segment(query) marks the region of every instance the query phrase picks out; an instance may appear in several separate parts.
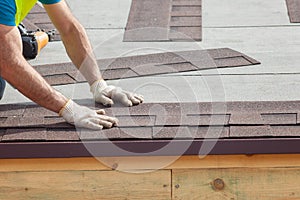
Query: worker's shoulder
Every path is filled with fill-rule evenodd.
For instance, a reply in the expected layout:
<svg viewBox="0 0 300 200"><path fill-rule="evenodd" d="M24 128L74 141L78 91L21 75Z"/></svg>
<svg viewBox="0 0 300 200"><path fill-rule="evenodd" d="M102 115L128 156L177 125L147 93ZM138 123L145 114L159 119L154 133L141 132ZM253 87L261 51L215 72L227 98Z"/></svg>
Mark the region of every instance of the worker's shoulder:
<svg viewBox="0 0 300 200"><path fill-rule="evenodd" d="M16 5L15 0L1 0L0 3L0 24L11 26L14 26L15 24L15 23Z"/></svg>

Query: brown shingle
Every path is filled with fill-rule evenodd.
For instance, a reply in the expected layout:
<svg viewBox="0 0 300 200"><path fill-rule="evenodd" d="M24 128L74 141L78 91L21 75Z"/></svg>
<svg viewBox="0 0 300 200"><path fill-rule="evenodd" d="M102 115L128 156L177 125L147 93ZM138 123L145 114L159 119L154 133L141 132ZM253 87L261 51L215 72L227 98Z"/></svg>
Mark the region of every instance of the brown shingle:
<svg viewBox="0 0 300 200"><path fill-rule="evenodd" d="M25 110L26 106L27 105L19 105L21 104L17 105L9 104L8 105L4 105L0 106L0 117L18 116L24 115L23 114Z"/></svg>
<svg viewBox="0 0 300 200"><path fill-rule="evenodd" d="M272 129L273 136L285 136L285 137L289 136L298 137L300 134L300 126L271 126L271 131Z"/></svg>
<svg viewBox="0 0 300 200"><path fill-rule="evenodd" d="M234 125L264 125L265 123L265 122L261 116L261 114L260 113L242 112L238 113L232 112L234 113L231 113L229 124Z"/></svg>
<svg viewBox="0 0 300 200"><path fill-rule="evenodd" d="M24 128L20 129L16 129L12 128L14 129L7 129L5 135L3 135L2 140L3 141L45 141L46 139L46 129L42 128L28 128L30 129Z"/></svg>
<svg viewBox="0 0 300 200"><path fill-rule="evenodd" d="M200 17L186 17L182 16L178 17L173 16L172 18L171 16L171 20L169 25L171 26L169 27L201 27L202 22L202 18Z"/></svg>
<svg viewBox="0 0 300 200"><path fill-rule="evenodd" d="M125 139L151 139L152 137L152 127L120 127L120 138Z"/></svg>
<svg viewBox="0 0 300 200"><path fill-rule="evenodd" d="M227 67L244 66L251 65L251 62L250 62L243 57L242 56L240 57L228 58L216 59L214 60L216 64L216 65L218 68Z"/></svg>
<svg viewBox="0 0 300 200"><path fill-rule="evenodd" d="M179 40L183 38L188 39L201 40L202 32L202 31L201 27L171 27L170 33L169 34L170 40Z"/></svg>
<svg viewBox="0 0 300 200"><path fill-rule="evenodd" d="M118 126L121 127L128 127L133 126L137 127L154 126L155 120L155 116L143 115L131 115L129 116L115 116L118 118L119 122Z"/></svg>
<svg viewBox="0 0 300 200"><path fill-rule="evenodd" d="M103 75L104 79L108 80L125 78L158 74L162 74L182 72L197 70L212 69L219 67L234 67L248 65L252 65L252 62L259 62L254 60L250 62L248 57L246 58L244 54L225 48L226 49L212 50L197 50L191 51L171 52L152 54L108 59L98 60L99 66ZM62 64L46 65L42 65L34 67L51 85L70 84L80 82L84 82L85 80L83 76L79 74L75 67L70 63L60 63Z"/></svg>
<svg viewBox="0 0 300 200"><path fill-rule="evenodd" d="M44 13L35 13L33 14L29 13L26 17L26 19L30 21L35 24L47 23L51 23L51 21L46 12Z"/></svg>
<svg viewBox="0 0 300 200"><path fill-rule="evenodd" d="M200 138L204 138L208 139L211 138L219 138L228 137L229 135L229 127L215 126L208 127L208 126L203 127L195 126L190 127L186 126L168 126L166 127L154 127L153 130L153 138L160 139L171 139L175 138L180 139L186 139L191 138L195 139Z"/></svg>
<svg viewBox="0 0 300 200"><path fill-rule="evenodd" d="M267 114L261 114L261 116L266 124L296 124L297 122L297 114L291 113L271 113Z"/></svg>
<svg viewBox="0 0 300 200"><path fill-rule="evenodd" d="M186 0L171 1L159 0L156 1L148 0L143 1L133 0L132 3L124 36L124 41L160 41L183 40L189 41L192 40L202 40L202 30L198 31L199 28L200 30L202 25L201 14L201 0L186 1ZM185 35L175 33L174 30L170 32L171 27L178 27L180 28L176 31L185 33ZM193 30L192 34L188 34L192 29L187 28L190 26L196 26L198 27L197 31ZM188 35L189 37L185 36Z"/></svg>
<svg viewBox="0 0 300 200"><path fill-rule="evenodd" d="M246 137L261 137L272 136L276 136L272 131L271 127L268 125L263 125L259 126L230 126L230 137L241 137L239 138Z"/></svg>
<svg viewBox="0 0 300 200"><path fill-rule="evenodd" d="M45 127L50 128L63 128L67 130L67 129L74 128L74 126L68 123L61 117L55 116L50 116L52 117L45 116L44 119L44 123Z"/></svg>
<svg viewBox="0 0 300 200"><path fill-rule="evenodd" d="M44 121L43 117L26 117L18 116L16 117L8 117L2 125L1 123L1 127L44 127Z"/></svg>
<svg viewBox="0 0 300 200"><path fill-rule="evenodd" d="M46 132L46 140L49 141L78 141L80 140L79 135L76 130L72 129L51 129Z"/></svg>
<svg viewBox="0 0 300 200"><path fill-rule="evenodd" d="M175 6L201 6L201 0L172 0L172 5Z"/></svg>
<svg viewBox="0 0 300 200"><path fill-rule="evenodd" d="M289 16L291 24L292 23L300 23L300 1L298 0L286 0L288 11Z"/></svg>
<svg viewBox="0 0 300 200"><path fill-rule="evenodd" d="M151 0L147 0L141 1L137 0L133 0L132 2L125 33L124 37L124 41L148 41L155 40L164 41L168 40L168 31L167 29L169 21L170 1L158 0L154 2ZM144 29L150 27L154 27L161 28L163 29L151 29L152 31Z"/></svg>
<svg viewBox="0 0 300 200"><path fill-rule="evenodd" d="M187 126L169 126L167 127L154 127L153 130L153 138L158 139L166 139L175 138L179 139L188 138L195 138L195 134L192 134Z"/></svg>
<svg viewBox="0 0 300 200"><path fill-rule="evenodd" d="M57 85L72 84L77 82L71 77L67 74L58 74L54 75L46 76L43 78L51 85Z"/></svg>

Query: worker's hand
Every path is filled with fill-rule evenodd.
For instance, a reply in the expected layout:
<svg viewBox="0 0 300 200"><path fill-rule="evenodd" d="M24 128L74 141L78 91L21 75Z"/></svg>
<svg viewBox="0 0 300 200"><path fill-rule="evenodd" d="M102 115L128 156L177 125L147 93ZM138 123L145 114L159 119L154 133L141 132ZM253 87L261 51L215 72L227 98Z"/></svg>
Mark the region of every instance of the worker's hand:
<svg viewBox="0 0 300 200"><path fill-rule="evenodd" d="M118 102L126 106L130 106L137 105L143 102L144 101L143 96L139 95L126 91L122 90L121 88L109 85L109 87L104 80L98 80L92 84L90 89L93 94L94 98L97 103L102 103L103 105L110 106L114 104L114 102Z"/></svg>
<svg viewBox="0 0 300 200"><path fill-rule="evenodd" d="M76 126L77 127L86 128L95 130L99 130L103 129L103 127L107 128L111 128L115 125L117 125L118 121L117 119L113 117L109 117L105 115L105 111L103 109L99 110L93 110L83 106L81 106L77 104L71 100L69 100L64 107L60 110L59 115L63 117L67 122Z"/></svg>

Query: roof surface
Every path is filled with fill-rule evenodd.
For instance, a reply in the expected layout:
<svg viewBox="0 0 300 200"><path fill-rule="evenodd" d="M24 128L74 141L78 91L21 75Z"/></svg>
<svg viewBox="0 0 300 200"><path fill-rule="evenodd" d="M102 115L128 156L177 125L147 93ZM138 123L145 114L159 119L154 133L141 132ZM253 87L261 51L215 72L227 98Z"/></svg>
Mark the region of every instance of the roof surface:
<svg viewBox="0 0 300 200"><path fill-rule="evenodd" d="M120 127L98 132L88 132L84 130L78 130L67 124L55 114L33 105L17 91L9 86L0 104L12 104L0 108L1 136L0 149L1 157L55 157L145 155L220 154L290 153L299 153L299 101L300 97L299 88L300 40L299 25L290 23L289 17L296 16L286 8L297 8L281 0L264 1L258 0L241 1L231 0L213 0L201 2L201 13L202 42L122 42L131 6L131 0L90 0L89 5L79 0L67 1L72 11L86 29L100 65L113 58L115 66L123 67L130 61L120 57L131 56L130 59L142 58L146 60L154 53L186 51L201 51L205 49L232 49L250 56L260 61L260 65L249 65L239 68L224 68L187 71L193 68L189 60L183 66L180 62L180 71L169 75L169 71L162 73L161 67L151 72L153 67L145 68L136 77L117 79L125 74L132 76L136 74L126 72L134 66L130 65L116 73L104 74L109 79L116 79L107 82L144 95L147 103L130 109L131 117L125 108L108 108L107 113L120 117ZM81 79L68 71L70 66L68 58L61 42L52 42L47 45L36 60L30 62L34 65L39 65L40 71L45 77L57 74L55 88L73 99L85 99L90 97L88 84ZM53 25L44 17L45 11L33 10L30 21L33 27L43 24L41 28ZM248 60L243 58L237 60L233 58L228 60L229 66ZM80 103L95 107L91 101ZM70 81L77 84L63 86ZM213 102L213 103L184 103L186 102ZM225 110L223 103L214 102L227 102ZM179 69L174 65L171 69ZM146 71L150 76L143 75ZM52 67L56 69L48 71ZM188 29L192 35L193 31ZM154 60L159 58L154 56Z"/></svg>
<svg viewBox="0 0 300 200"><path fill-rule="evenodd" d="M96 131L77 129L65 122L54 113L33 105L5 105L0 107L1 113L0 140L0 157L51 157L88 156L93 153L99 156L116 156L145 154L150 155L157 155L198 154L202 144L209 145L210 149L206 154L243 154L266 153L300 153L299 144L299 127L300 102L240 102L220 103L161 103L155 104L147 103L128 108L122 107L105 108L107 114L117 116L120 121L118 127ZM101 108L103 106L95 106L91 101L79 102L94 109ZM123 150L113 150L118 146ZM70 152L70 146L74 149ZM11 151L11 147L16 150ZM92 148L91 153L88 148Z"/></svg>

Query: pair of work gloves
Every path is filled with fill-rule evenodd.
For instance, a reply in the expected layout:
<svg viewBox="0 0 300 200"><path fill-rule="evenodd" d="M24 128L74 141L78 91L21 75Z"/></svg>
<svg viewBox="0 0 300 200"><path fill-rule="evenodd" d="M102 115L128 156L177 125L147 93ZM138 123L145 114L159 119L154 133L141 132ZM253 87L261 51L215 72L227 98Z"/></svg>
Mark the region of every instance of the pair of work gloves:
<svg viewBox="0 0 300 200"><path fill-rule="evenodd" d="M97 110L93 110L83 106L77 104L70 99L60 111L59 115L63 117L67 122L74 125L78 127L96 130L100 130L104 128L110 128L118 124L118 120L116 118L107 116L106 117L104 109ZM137 105L143 102L143 96L139 95L126 91L122 90L121 88L109 85L103 80L98 80L91 85L90 90L94 97L95 102L100 103L106 106L110 106L117 102L122 104L125 106L129 106Z"/></svg>

